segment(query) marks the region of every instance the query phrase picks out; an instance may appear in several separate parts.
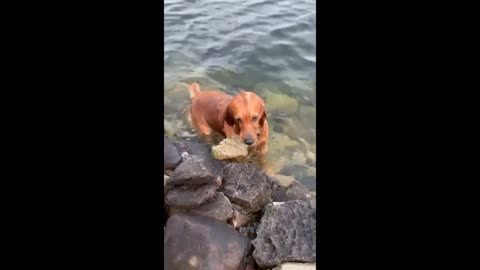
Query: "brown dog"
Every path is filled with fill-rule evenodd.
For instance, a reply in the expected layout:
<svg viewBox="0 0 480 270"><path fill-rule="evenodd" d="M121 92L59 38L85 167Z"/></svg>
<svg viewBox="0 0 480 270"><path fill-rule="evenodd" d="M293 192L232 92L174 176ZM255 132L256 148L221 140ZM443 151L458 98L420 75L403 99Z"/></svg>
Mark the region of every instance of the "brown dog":
<svg viewBox="0 0 480 270"><path fill-rule="evenodd" d="M200 87L196 82L188 86L190 95L192 100L191 109L191 118L193 126L201 136L208 137L215 131L226 137L230 137L236 134L248 145L254 149L263 157L268 150L268 123L266 117L266 111L264 101L253 92L242 92L233 97L224 93L216 91L200 91Z"/></svg>

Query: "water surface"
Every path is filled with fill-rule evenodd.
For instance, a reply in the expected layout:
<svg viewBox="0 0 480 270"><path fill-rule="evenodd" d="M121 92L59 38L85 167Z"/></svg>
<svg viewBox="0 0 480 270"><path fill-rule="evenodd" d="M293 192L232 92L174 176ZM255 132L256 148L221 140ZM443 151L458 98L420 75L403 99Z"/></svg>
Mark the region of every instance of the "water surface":
<svg viewBox="0 0 480 270"><path fill-rule="evenodd" d="M232 95L243 89L255 92L266 100L269 125L271 133L269 159L278 173L294 177L311 189L315 189L316 171L315 109L316 111L315 88L316 46L315 31L316 23L315 0L275 0L271 1L251 0L242 1L224 0L165 0L164 17L164 61L165 129L173 136L194 136L182 113L190 101L184 84L195 81L199 82L202 88L222 90Z"/></svg>

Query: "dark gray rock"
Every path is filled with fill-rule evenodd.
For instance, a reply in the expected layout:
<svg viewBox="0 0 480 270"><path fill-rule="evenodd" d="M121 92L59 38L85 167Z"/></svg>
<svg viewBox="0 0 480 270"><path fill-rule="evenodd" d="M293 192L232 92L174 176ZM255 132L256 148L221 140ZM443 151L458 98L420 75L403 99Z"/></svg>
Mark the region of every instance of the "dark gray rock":
<svg viewBox="0 0 480 270"><path fill-rule="evenodd" d="M166 137L164 137L164 170L169 169L174 169L181 163L182 159L177 149L170 140Z"/></svg>
<svg viewBox="0 0 480 270"><path fill-rule="evenodd" d="M284 262L316 262L316 211L310 207L309 203L299 200L295 200L281 203L274 203L267 205L260 223L256 232L258 237L253 241L254 249L253 256L257 264L262 268L271 268Z"/></svg>
<svg viewBox="0 0 480 270"><path fill-rule="evenodd" d="M170 178L167 182L167 186L185 185L186 184L190 185L201 184L214 184L218 186L221 185L221 165L215 163L210 160L206 157L194 155L190 156L178 166L176 168Z"/></svg>
<svg viewBox="0 0 480 270"><path fill-rule="evenodd" d="M168 190L165 199L167 204L172 207L179 208L190 209L199 207L202 204L210 200L215 196L215 191L219 188L215 185L183 185L181 186L176 186Z"/></svg>
<svg viewBox="0 0 480 270"><path fill-rule="evenodd" d="M287 200L300 200L309 201L310 193L310 191L303 185L297 181L293 181L291 185L287 188L287 190L285 194L287 198Z"/></svg>
<svg viewBox="0 0 480 270"><path fill-rule="evenodd" d="M310 199L309 200L310 206L315 209L316 209L316 195L312 195Z"/></svg>
<svg viewBox="0 0 480 270"><path fill-rule="evenodd" d="M226 224L210 218L196 215L176 214L168 219L165 231L164 240L164 269L173 270L244 270L246 263L246 257L251 249L251 245L249 240L238 232Z"/></svg>
<svg viewBox="0 0 480 270"><path fill-rule="evenodd" d="M200 142L198 138L193 138L189 140L179 140L175 142L175 145L181 154L184 153L188 153L188 155L208 156L211 155L211 146Z"/></svg>
<svg viewBox="0 0 480 270"><path fill-rule="evenodd" d="M240 233L251 240L254 240L257 236L256 231L258 227L259 223L257 222L253 223L252 223L247 226L243 227L240 227L238 230Z"/></svg>
<svg viewBox="0 0 480 270"><path fill-rule="evenodd" d="M228 199L224 195L224 194L220 192L216 192L215 196L212 201L208 201L203 204L197 208L188 210L189 209L184 209L180 208L170 207L169 211L169 215L171 216L177 213L192 213L216 219L220 221L225 222L233 216L232 206Z"/></svg>
<svg viewBox="0 0 480 270"><path fill-rule="evenodd" d="M272 180L266 175L264 171L252 164L244 163L226 163L223 168L223 183L221 190L229 199L233 203L235 203L251 211L258 211L271 201L272 187Z"/></svg>
<svg viewBox="0 0 480 270"><path fill-rule="evenodd" d="M286 202L287 201L297 200L301 200L309 203L311 208L317 208L317 199L316 195L313 195L308 188L297 181L293 181L287 189L286 193L285 191L285 195L287 198Z"/></svg>
<svg viewBox="0 0 480 270"><path fill-rule="evenodd" d="M288 199L286 195L287 189L287 187L285 187L278 185L273 185L272 190L272 201L275 202L281 202L288 201Z"/></svg>
<svg viewBox="0 0 480 270"><path fill-rule="evenodd" d="M288 187L284 187L279 185L274 182L272 189L273 189L272 198L273 202L282 202L294 200L302 200L308 202L312 208L316 208L316 195L312 194L308 188L304 186L304 185L297 181L293 181Z"/></svg>
<svg viewBox="0 0 480 270"><path fill-rule="evenodd" d="M252 255L250 253L247 257L246 261L246 265L244 269L245 270L257 270L257 268L255 264L255 262Z"/></svg>

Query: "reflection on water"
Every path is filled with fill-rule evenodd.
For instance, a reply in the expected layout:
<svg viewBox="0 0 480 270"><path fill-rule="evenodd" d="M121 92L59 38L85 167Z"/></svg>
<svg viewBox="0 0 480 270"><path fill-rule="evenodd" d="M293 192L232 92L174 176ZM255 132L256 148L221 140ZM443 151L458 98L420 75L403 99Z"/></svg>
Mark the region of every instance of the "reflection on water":
<svg viewBox="0 0 480 270"><path fill-rule="evenodd" d="M172 0L165 0L164 34L165 38L164 51L164 82L165 110L164 123L166 131L169 135L186 137L196 135L188 126L185 111L190 101L186 84L197 81L202 89L219 90L235 95L240 89L254 91L265 100L266 104L270 129L269 152L267 158L272 165L272 169L278 173L294 177L311 189L315 189L316 175L316 135L315 116L316 109L315 90L315 67L316 63L315 48L315 0L274 0L268 1L250 0L244 1L222 0L198 0L194 1Z"/></svg>

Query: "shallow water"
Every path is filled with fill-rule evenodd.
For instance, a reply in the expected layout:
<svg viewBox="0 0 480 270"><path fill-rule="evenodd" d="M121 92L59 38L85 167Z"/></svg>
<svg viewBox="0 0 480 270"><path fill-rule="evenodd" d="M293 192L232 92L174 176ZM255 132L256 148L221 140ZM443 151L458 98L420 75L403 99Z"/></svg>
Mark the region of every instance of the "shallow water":
<svg viewBox="0 0 480 270"><path fill-rule="evenodd" d="M281 174L293 176L312 190L316 187L316 166L315 112L316 108L315 91L316 41L315 36L316 18L314 0L273 0L269 1L253 0L240 1L226 0L165 0L164 17L164 64L165 128L170 136L195 136L182 113L190 102L185 83L198 81L202 89L218 89L234 95L241 89L253 91L265 99L270 127L270 148L268 158L276 171Z"/></svg>

